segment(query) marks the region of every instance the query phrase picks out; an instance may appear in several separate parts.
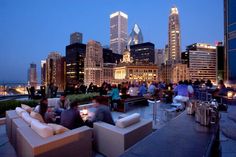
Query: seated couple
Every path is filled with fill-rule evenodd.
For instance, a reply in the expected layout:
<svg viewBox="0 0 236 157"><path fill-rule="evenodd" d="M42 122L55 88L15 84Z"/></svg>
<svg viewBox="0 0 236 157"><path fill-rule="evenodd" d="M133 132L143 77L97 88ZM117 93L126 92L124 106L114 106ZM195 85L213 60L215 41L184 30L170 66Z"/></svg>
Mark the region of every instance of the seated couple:
<svg viewBox="0 0 236 157"><path fill-rule="evenodd" d="M110 111L108 106L106 106L107 102L105 97L100 96L95 98L95 106L96 110L94 116L89 120L85 122L82 119L80 115L80 112L77 107L78 107L79 104L78 101L75 101L70 104L70 108L61 112L61 115L60 124L69 129L73 129L84 125L88 125L88 126L92 127L94 122L101 121L114 125L114 122ZM47 98L43 98L40 102L39 109L38 113L40 113L45 121L46 122L53 122L49 119L51 119L51 115L50 112L48 112Z"/></svg>

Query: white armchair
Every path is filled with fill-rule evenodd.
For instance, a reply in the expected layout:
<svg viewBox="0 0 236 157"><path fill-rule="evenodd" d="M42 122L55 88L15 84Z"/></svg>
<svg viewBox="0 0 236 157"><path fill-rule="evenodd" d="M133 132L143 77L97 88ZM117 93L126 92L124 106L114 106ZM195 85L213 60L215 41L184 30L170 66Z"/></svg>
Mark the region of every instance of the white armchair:
<svg viewBox="0 0 236 157"><path fill-rule="evenodd" d="M146 120L142 119L142 120L139 119L138 121L133 119L134 118L128 118L131 116L127 116L125 120L123 118L117 121L115 126L102 122L98 122L94 123L94 132L95 144L97 151L107 156L108 157L116 157L122 154L127 149L139 141L152 132L152 120ZM134 124L131 124L130 121L134 121ZM125 128L120 128L123 127Z"/></svg>

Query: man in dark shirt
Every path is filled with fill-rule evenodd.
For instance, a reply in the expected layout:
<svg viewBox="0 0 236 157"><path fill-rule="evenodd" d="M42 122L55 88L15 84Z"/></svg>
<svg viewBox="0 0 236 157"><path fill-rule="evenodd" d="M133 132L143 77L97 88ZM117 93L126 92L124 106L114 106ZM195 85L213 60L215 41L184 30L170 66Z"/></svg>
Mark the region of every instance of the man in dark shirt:
<svg viewBox="0 0 236 157"><path fill-rule="evenodd" d="M80 112L78 110L77 105L78 107L78 103L79 102L75 101L74 102L70 104L70 108L71 109L62 111L61 116L61 120L60 124L69 129L73 129L84 125L84 123L80 115Z"/></svg>
<svg viewBox="0 0 236 157"><path fill-rule="evenodd" d="M110 111L109 107L107 106L108 102L108 99L107 98L102 96L99 96L95 98L95 102L96 102L95 106L96 110L94 116L91 120L92 124L94 122L100 121L114 125L115 124Z"/></svg>

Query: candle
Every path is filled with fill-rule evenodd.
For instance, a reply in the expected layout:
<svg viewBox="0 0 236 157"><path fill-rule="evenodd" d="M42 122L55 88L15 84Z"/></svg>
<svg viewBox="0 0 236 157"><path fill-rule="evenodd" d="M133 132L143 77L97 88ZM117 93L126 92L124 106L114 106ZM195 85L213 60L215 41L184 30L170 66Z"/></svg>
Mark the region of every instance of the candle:
<svg viewBox="0 0 236 157"><path fill-rule="evenodd" d="M227 94L227 97L231 99L233 98L233 94L235 94L231 91L230 90Z"/></svg>

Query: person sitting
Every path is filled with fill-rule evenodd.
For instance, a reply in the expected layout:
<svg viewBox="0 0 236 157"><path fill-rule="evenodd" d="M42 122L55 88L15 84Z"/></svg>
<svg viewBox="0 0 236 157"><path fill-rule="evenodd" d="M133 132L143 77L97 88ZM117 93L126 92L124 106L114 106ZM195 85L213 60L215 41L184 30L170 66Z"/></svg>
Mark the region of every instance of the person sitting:
<svg viewBox="0 0 236 157"><path fill-rule="evenodd" d="M61 113L61 117L60 124L65 127L69 129L73 129L84 125L84 123L80 115L80 113L77 107L78 107L78 101L75 101L70 104L70 109L62 111Z"/></svg>
<svg viewBox="0 0 236 157"><path fill-rule="evenodd" d="M46 97L45 97L41 99L39 105L36 106L34 111L40 114L45 122L47 123L52 122L52 119L54 115L48 112L48 101Z"/></svg>
<svg viewBox="0 0 236 157"><path fill-rule="evenodd" d="M147 94L147 90L145 82L144 84L143 82L139 89L139 96L144 96L142 95Z"/></svg>
<svg viewBox="0 0 236 157"><path fill-rule="evenodd" d="M152 95L156 94L155 93L156 88L155 83L156 82L151 82L153 83L149 86L148 90L148 94L149 93Z"/></svg>
<svg viewBox="0 0 236 157"><path fill-rule="evenodd" d="M119 90L115 84L113 86L112 84L112 89L110 94L108 95L111 96L111 110L115 110L113 109L117 107L114 107L115 102L117 105L120 105L120 100L121 98L119 94Z"/></svg>
<svg viewBox="0 0 236 157"><path fill-rule="evenodd" d="M188 88L188 81L186 80L185 79L184 83L181 81L179 81L179 85L175 87L177 88L174 89L174 93L175 92L178 94L174 97L173 102L173 104L171 105L173 105L180 109L184 109L185 108L184 104L178 104L178 102L183 103L187 103L189 100L189 95L192 94L193 91L188 90L191 88Z"/></svg>
<svg viewBox="0 0 236 157"><path fill-rule="evenodd" d="M116 125L115 124L110 111L108 105L107 107L108 101L108 99L106 97L102 96L97 96L95 99L95 103L94 107L96 108L94 115L91 119L92 120L89 120L90 125L88 125L92 127L92 124L95 122L101 121L112 125Z"/></svg>
<svg viewBox="0 0 236 157"><path fill-rule="evenodd" d="M65 93L62 93L59 100L57 102L55 106L55 113L59 115L60 115L63 110L69 109L70 105L70 101L68 100Z"/></svg>
<svg viewBox="0 0 236 157"><path fill-rule="evenodd" d="M136 96L138 96L139 91L138 87L137 87L133 84L132 84L128 91L129 95L133 97Z"/></svg>

